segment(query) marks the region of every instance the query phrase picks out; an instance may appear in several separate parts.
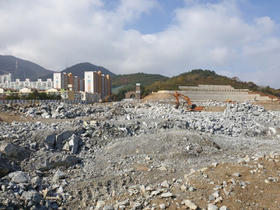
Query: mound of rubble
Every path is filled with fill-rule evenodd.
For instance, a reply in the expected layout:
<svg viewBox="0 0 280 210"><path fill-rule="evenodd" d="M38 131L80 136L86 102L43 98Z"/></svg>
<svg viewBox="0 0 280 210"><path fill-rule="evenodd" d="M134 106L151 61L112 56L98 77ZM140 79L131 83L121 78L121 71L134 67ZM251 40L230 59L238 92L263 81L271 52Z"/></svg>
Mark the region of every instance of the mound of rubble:
<svg viewBox="0 0 280 210"><path fill-rule="evenodd" d="M264 185L258 184L260 188L266 185L273 185L272 189L279 187L278 176L273 170L269 171L267 165L274 163L278 168L279 157L277 152L280 138L280 113L276 111L267 111L262 107L247 103L221 104L226 107L224 112L189 112L183 108L174 109L174 104L153 102L133 103L118 102L118 103L86 105L71 105L63 103L47 103L36 105L2 105L1 112L13 113L27 117L36 121L6 123L0 121L0 173L1 177L0 202L0 209L160 209L237 209L249 206L253 208L260 207L279 207L279 203L268 206L268 203L255 201L244 203L248 196L243 197L239 195L242 190L253 190L253 184L246 180L249 176L242 173L248 169L253 177L267 174L267 177L263 177ZM236 162L236 172L222 174L231 162ZM201 106L221 106L216 102L205 102ZM267 200L277 199L271 195ZM53 121L43 121L50 118Z"/></svg>

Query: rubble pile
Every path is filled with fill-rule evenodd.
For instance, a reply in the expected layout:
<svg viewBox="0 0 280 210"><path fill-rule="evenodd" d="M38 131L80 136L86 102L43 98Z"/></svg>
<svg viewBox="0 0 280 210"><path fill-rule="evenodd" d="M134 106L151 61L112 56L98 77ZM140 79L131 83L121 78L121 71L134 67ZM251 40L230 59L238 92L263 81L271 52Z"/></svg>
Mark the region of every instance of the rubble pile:
<svg viewBox="0 0 280 210"><path fill-rule="evenodd" d="M21 112L24 116L34 118L74 119L84 117L88 117L96 120L100 119L108 124L101 126L101 130L107 126L107 131L116 134L116 136L123 136L122 132L131 135L138 135L142 133L154 133L161 129L169 129L178 128L194 130L200 132L215 134L219 134L236 137L241 135L254 136L261 135L276 134L276 129L279 124L279 115L277 112L267 111L262 107L246 103L224 104L224 106L227 106L223 113L203 112L189 112L183 108L176 110L171 104L151 103L142 103L138 104L124 103L115 103L107 106L99 105L90 106L82 105L71 105L62 103L58 104L50 103L52 104L42 104L37 107L27 108L19 108L15 111L18 113ZM20 129L15 129L14 133L21 132ZM100 130L98 121L96 128ZM210 101L202 105L209 105ZM3 109L9 110L6 105ZM217 102L212 102L214 107ZM12 135L9 131L7 135Z"/></svg>
<svg viewBox="0 0 280 210"><path fill-rule="evenodd" d="M257 154L261 157L271 149L271 145L279 140L280 113L275 111L267 111L262 107L246 103L225 104L226 108L224 112L190 112L182 108L174 110L174 105L166 103L154 103L150 102L136 103L117 102L119 103L84 105L71 105L63 103L46 103L35 105L5 105L1 106L1 112L20 114L37 121L24 122L0 123L0 209L156 209L178 208L201 209L228 209L229 206L222 205L221 189L228 185L213 186L213 193L207 197L198 194L199 190L187 180L195 172L201 173L201 167L216 167L221 160L230 161L240 159L245 155L238 150L246 151L247 155L256 155L256 148L262 145ZM215 102L205 102L205 105L217 106ZM200 196L203 202L198 204L196 196ZM278 158L276 152L272 158ZM45 122L44 119L53 119ZM262 138L268 139L265 143ZM244 187L249 184L245 182Z"/></svg>

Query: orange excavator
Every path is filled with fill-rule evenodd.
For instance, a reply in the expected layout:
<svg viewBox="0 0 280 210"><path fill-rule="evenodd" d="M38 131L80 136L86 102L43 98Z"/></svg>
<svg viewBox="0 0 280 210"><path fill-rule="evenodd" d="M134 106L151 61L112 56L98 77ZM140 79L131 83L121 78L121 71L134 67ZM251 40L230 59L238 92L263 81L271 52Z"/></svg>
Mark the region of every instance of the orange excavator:
<svg viewBox="0 0 280 210"><path fill-rule="evenodd" d="M185 100L186 100L187 104L188 104L187 109L189 111L202 111L203 109L203 107L196 106L194 103L193 105L189 97L186 96L177 92L176 90L174 96L175 96L176 104L175 108L178 109L179 105L179 97Z"/></svg>

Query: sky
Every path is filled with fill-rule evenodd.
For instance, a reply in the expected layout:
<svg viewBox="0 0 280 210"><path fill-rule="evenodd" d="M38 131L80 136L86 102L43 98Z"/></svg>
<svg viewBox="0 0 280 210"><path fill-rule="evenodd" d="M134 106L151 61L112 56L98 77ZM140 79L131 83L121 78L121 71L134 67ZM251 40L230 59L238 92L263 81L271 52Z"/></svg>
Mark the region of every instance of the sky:
<svg viewBox="0 0 280 210"><path fill-rule="evenodd" d="M49 70L60 71L77 63L88 62L98 66L102 66L116 74L128 74L141 72L172 77L196 69L202 69L214 71L218 74L229 77L238 77L241 81L252 82L262 86L268 86L280 89L280 0L275 0L145 0L27 0L23 1L15 0L0 0L0 55L13 55L13 56L36 63Z"/></svg>

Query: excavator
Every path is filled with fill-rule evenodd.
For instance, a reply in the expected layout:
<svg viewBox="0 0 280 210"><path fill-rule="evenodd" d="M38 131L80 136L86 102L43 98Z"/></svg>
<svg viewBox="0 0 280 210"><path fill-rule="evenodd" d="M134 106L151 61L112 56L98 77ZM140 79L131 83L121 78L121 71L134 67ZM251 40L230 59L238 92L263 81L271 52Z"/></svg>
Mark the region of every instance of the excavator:
<svg viewBox="0 0 280 210"><path fill-rule="evenodd" d="M100 99L99 102L102 103L116 101L116 94L110 94L112 95L107 95L104 99Z"/></svg>
<svg viewBox="0 0 280 210"><path fill-rule="evenodd" d="M179 97L185 100L186 100L187 104L188 104L187 109L189 111L202 111L203 109L203 107L196 106L194 103L193 105L189 97L186 96L177 92L176 90L174 96L175 96L176 104L175 108L178 109L179 105Z"/></svg>
<svg viewBox="0 0 280 210"><path fill-rule="evenodd" d="M223 102L225 103L236 103L236 102L230 99L228 99Z"/></svg>

